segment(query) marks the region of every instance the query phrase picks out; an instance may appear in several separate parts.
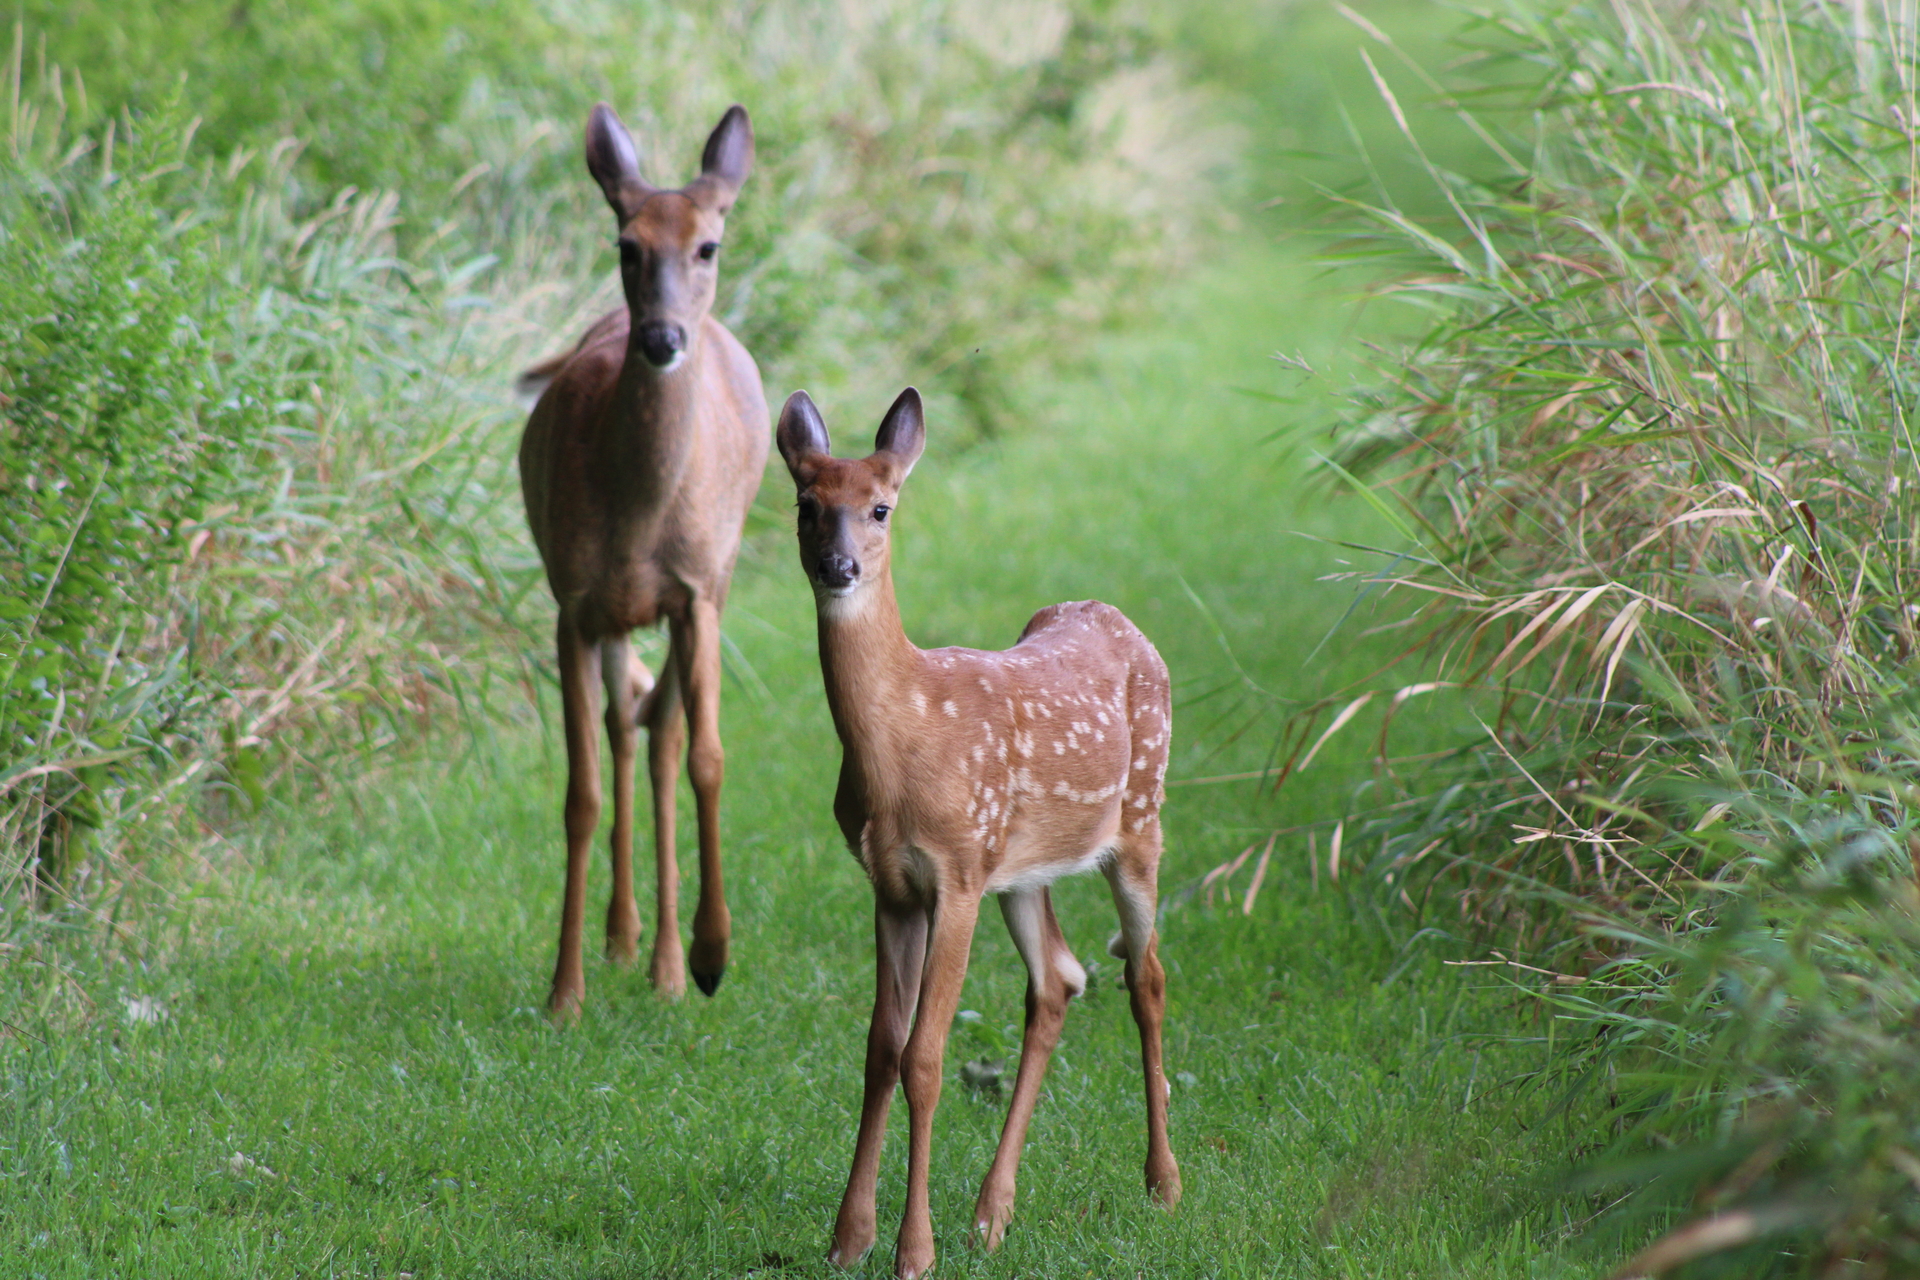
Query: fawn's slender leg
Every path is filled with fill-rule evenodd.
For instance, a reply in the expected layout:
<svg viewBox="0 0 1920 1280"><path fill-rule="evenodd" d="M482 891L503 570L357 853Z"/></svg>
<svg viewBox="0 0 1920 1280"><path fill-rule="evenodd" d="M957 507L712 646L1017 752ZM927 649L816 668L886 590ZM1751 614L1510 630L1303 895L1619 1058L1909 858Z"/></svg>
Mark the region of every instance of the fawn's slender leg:
<svg viewBox="0 0 1920 1280"><path fill-rule="evenodd" d="M724 773L724 756L719 729L719 703L721 678L720 625L717 603L696 597L685 622L675 633L676 649L685 637L684 662L680 669L691 737L688 768L696 799L701 880L687 965L697 986L708 996L714 995L727 967L731 919L725 900L720 858L720 797Z"/></svg>
<svg viewBox="0 0 1920 1280"><path fill-rule="evenodd" d="M610 842L612 886L607 910L605 952L607 959L624 966L636 961L641 925L634 894L632 858L635 788L634 776L639 730L637 719L639 701L647 688L639 685L646 672L635 656L626 635L601 641L599 652L602 681L607 697L605 723L612 755L614 816Z"/></svg>
<svg viewBox="0 0 1920 1280"><path fill-rule="evenodd" d="M656 879L656 932L651 954L649 977L658 994L676 1000L685 993L685 976L677 914L679 876L675 851L677 779L685 735L677 670L683 658L678 638L672 640L657 683L649 699L647 724L650 780L654 812Z"/></svg>
<svg viewBox="0 0 1920 1280"><path fill-rule="evenodd" d="M855 1267L874 1243L877 1229L876 1188L888 1113L900 1072L902 1052L909 1038L919 994L928 936L928 915L919 908L893 908L875 901L876 989L866 1057L863 1102L854 1157L844 1197L836 1219L828 1261L840 1267Z"/></svg>
<svg viewBox="0 0 1920 1280"><path fill-rule="evenodd" d="M1120 918L1122 942L1126 952L1125 972L1132 1011L1140 1033L1147 1110L1148 1142L1145 1176L1148 1190L1165 1208L1174 1209L1181 1197L1181 1177L1167 1138L1168 1085L1164 1070L1161 1036L1165 997L1165 973L1158 959L1155 920L1157 900L1156 874L1161 836L1157 816L1139 833L1132 835L1106 871Z"/></svg>
<svg viewBox="0 0 1920 1280"><path fill-rule="evenodd" d="M1086 988L1087 974L1067 943L1053 910L1049 888L1042 888L1041 893L1042 914L1047 933L1049 951L1057 973L1062 977L1069 999L1082 995Z"/></svg>
<svg viewBox="0 0 1920 1280"><path fill-rule="evenodd" d="M1068 1001L1084 987L1084 973L1068 954L1066 961L1076 973L1078 985L1069 982L1058 953L1066 950L1045 887L1008 892L1000 896L1002 915L1029 972L1023 1042L1014 1092L994 1161L983 1183L975 1209L975 1230L987 1249L997 1249L1015 1208L1017 1168L1029 1125L1050 1059L1058 1041Z"/></svg>
<svg viewBox="0 0 1920 1280"><path fill-rule="evenodd" d="M556 650L562 690L563 717L568 773L564 810L567 851L566 881L558 955L548 1006L549 1016L562 1023L576 1018L585 995L582 965L582 933L588 868L592 839L599 820L601 796L593 681L598 657L596 647L580 637L570 610L562 608L556 629Z"/></svg>
<svg viewBox="0 0 1920 1280"><path fill-rule="evenodd" d="M895 1274L903 1280L925 1274L935 1262L929 1191L933 1116L940 1097L946 1043L964 983L972 937L980 905L978 891L942 892L935 905L925 971L913 1029L902 1062L910 1130L907 1205L896 1247Z"/></svg>

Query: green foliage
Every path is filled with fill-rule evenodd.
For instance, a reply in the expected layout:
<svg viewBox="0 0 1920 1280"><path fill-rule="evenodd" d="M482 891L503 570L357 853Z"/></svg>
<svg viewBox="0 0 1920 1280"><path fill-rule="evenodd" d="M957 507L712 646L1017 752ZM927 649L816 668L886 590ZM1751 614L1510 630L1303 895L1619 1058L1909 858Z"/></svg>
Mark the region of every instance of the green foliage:
<svg viewBox="0 0 1920 1280"><path fill-rule="evenodd" d="M266 424L266 388L235 364L204 228L170 218L168 185L186 141L177 114L162 117L121 153L122 172L95 187L63 192L12 181L4 193L6 236L0 240L0 576L17 586L0 603L0 781L10 792L0 832L37 852L42 890L58 889L77 851L78 832L103 822L102 784L166 760L190 708L203 703L181 648L150 644L156 616L168 613L186 525L233 493Z"/></svg>
<svg viewBox="0 0 1920 1280"><path fill-rule="evenodd" d="M954 399L979 431L1008 426L1006 389L1031 369L1057 368L1083 348L1085 335L1143 300L1142 290L1188 262L1194 234L1217 221L1213 178L1235 144L1182 73L1148 8L1080 0L886 3L579 4L542 11L509 4L290 3L82 4L28 4L25 26L48 75L89 124L153 102L181 76L210 154L224 157L298 138L294 211L307 216L344 184L399 196L401 253L454 240L505 259L510 290L610 274L611 223L580 162L580 127L595 99L611 100L634 129L651 179L676 185L690 177L707 130L732 100L748 106L758 134L758 170L731 226L721 309L777 384L851 389L878 397L907 379Z"/></svg>
<svg viewBox="0 0 1920 1280"><path fill-rule="evenodd" d="M1584 913L1584 937L1561 948L1563 954L1599 947L1613 954L1581 982L1544 988L1562 1029L1564 1052L1543 1079L1560 1092L1606 1081L1610 1141L1580 1179L1617 1208L1616 1232L1683 1222L1642 1252L1632 1270L1660 1273L1697 1259L1700 1274L1799 1275L1864 1264L1870 1274L1908 1274L1920 1265L1920 1200L1914 1181L1920 1133L1915 1093L1920 987L1912 959L1920 939L1919 842L1911 816L1913 723L1910 711L1884 721L1878 747L1897 746L1899 763L1864 758L1812 790L1752 769L1717 788L1671 797L1671 812L1694 815L1691 825L1649 829L1643 837L1648 849L1696 868L1704 883L1672 886L1673 900L1652 911Z"/></svg>
<svg viewBox="0 0 1920 1280"><path fill-rule="evenodd" d="M84 128L184 90L202 119L201 139L217 153L268 145L288 133L303 141L303 175L316 198L348 184L370 189L438 190L459 177L439 132L478 81L524 92L554 92L565 72L540 52L564 38L563 26L534 7L500 0L454 3L438 0L329 0L325 3L232 3L227 0L191 0L163 5L28 1L13 10L31 41L29 54L45 74L62 76L64 97Z"/></svg>
<svg viewBox="0 0 1920 1280"><path fill-rule="evenodd" d="M1 604L0 829L13 901L87 895L75 832L105 830L103 848L126 851L141 822L189 802L218 828L293 769L316 781L347 752L378 750L458 707L473 710L528 678L525 605L540 593L512 495L512 372L571 339L582 318L612 304L609 217L581 168L577 130L593 99L619 103L657 181L684 181L714 118L734 98L753 107L761 162L730 234L724 315L759 355L772 394L796 384L878 400L911 378L982 430L1005 420L1008 381L1060 363L1181 256L1209 215L1205 173L1226 145L1142 15L1105 6L575 6L339 4L27 6L15 32L0 183L1 568L21 589Z"/></svg>
<svg viewBox="0 0 1920 1280"><path fill-rule="evenodd" d="M1899 6L1668 7L1653 3L1502 18L1546 77L1525 140L1506 140L1514 182L1492 190L1435 173L1457 216L1444 234L1389 206L1355 207L1371 229L1354 242L1399 270L1383 293L1438 317L1349 417L1332 471L1401 510L1408 544L1369 579L1417 601L1405 620L1442 679L1359 695L1396 708L1412 695L1454 690L1481 716L1481 730L1434 764L1381 770L1373 805L1349 823L1382 903L1400 903L1414 927L1497 944L1560 995L1563 1066L1616 1101L1608 1167L1643 1190L1633 1203L1688 1220L1621 1274L1724 1265L1744 1274L1807 1274L1850 1263L1899 1274L1914 1267L1913 1097L1911 783L1908 702L1919 612L1910 299L1915 28ZM1290 759L1303 757L1348 694L1295 721Z"/></svg>
<svg viewBox="0 0 1920 1280"><path fill-rule="evenodd" d="M430 468L433 446L502 413L491 405L479 416L443 391L458 329L443 326L472 268L409 272L390 257L391 200L351 195L308 221L285 217L283 169L242 165L211 175L195 165L179 104L76 138L55 111L19 113L1 189L0 291L0 569L20 588L0 602L0 798L8 904L102 901L86 884L88 842L112 853L164 840L147 821L178 814L185 798L210 822L257 803L272 778L302 761L385 740L447 698L501 594L490 555L458 540L492 530L471 460ZM448 611L408 611L425 598Z"/></svg>

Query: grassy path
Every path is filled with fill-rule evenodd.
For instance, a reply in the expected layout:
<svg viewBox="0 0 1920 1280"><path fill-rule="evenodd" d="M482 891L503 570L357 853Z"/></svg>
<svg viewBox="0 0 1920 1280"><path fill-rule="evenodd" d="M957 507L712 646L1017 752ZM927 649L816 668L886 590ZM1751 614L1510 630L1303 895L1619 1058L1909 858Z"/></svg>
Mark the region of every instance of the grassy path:
<svg viewBox="0 0 1920 1280"><path fill-rule="evenodd" d="M556 1035L536 1013L550 962L560 874L558 749L551 718L497 726L493 739L385 772L324 813L279 814L247 862L139 924L141 960L45 988L50 1044L0 1039L0 1256L4 1273L43 1276L595 1276L827 1274L821 1258L850 1151L870 977L868 892L829 818L836 752L812 654L811 605L784 529L787 494L770 480L729 617L727 834L736 959L718 998L662 1007L638 974L592 966L583 1024ZM1531 1033L1496 993L1435 965L1380 985L1391 960L1333 893L1312 894L1302 847L1283 839L1252 912L1196 898L1166 915L1174 1131L1188 1198L1171 1218L1150 1207L1139 1182L1144 1143L1134 1035L1112 961L1070 1016L1023 1163L1018 1218L1001 1254L977 1258L961 1240L997 1132L1002 1103L959 1087L958 1062L1016 1051L1023 977L998 923L982 926L938 1122L934 1207L944 1275L1532 1276L1560 1274L1524 1188L1546 1161L1497 1087L1531 1059L1493 1037ZM1332 555L1286 530L1352 528L1358 507L1296 508L1292 465L1263 440L1279 423L1272 409L1226 388L1280 386L1266 350L1327 351L1341 319L1281 252L1252 249L1193 282L1153 327L1107 344L1087 378L1035 391L1033 428L1013 439L923 463L903 499L895 574L917 642L1005 646L1039 604L1094 595L1122 606L1160 645L1178 682L1176 778L1258 766L1264 740L1224 741L1259 686L1277 697L1311 693L1376 656L1346 631L1309 671L1301 663L1348 602L1347 587L1314 582ZM1278 804L1244 785L1176 788L1163 889L1170 897L1267 828L1333 814L1365 762L1335 751ZM1064 886L1059 913L1078 952L1099 956L1113 916L1098 879ZM897 1117L881 1189L882 1241L866 1271L884 1274L904 1185L904 1120ZM883 405L823 405L842 447L869 440ZM160 1021L129 1016L127 1000L158 1001Z"/></svg>

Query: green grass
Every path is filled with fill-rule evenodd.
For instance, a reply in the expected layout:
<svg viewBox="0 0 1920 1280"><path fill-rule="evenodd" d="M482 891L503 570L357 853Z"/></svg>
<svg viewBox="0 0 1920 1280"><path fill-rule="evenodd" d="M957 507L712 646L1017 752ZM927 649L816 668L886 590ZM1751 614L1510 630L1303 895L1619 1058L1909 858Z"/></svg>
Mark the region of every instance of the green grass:
<svg viewBox="0 0 1920 1280"><path fill-rule="evenodd" d="M35 1276L592 1276L826 1274L821 1258L851 1151L871 971L869 892L829 818L836 752L813 657L811 609L771 477L731 604L725 821L736 958L717 999L662 1006L638 973L592 967L584 1019L558 1034L537 1013L551 961L560 874L560 754L551 706L340 783L327 802L267 810L244 842L127 918L112 954L48 946L4 1000L0 1251ZM1561 1132L1516 1103L1511 1081L1537 1064L1530 1015L1476 974L1421 961L1383 985L1396 955L1329 884L1312 893L1301 836L1282 836L1253 913L1196 896L1165 915L1173 1137L1187 1198L1173 1217L1146 1200L1136 1041L1112 961L1071 1013L1024 1160L1018 1217L1001 1254L978 1259L961 1239L1003 1110L958 1085L960 1060L1016 1050L1023 972L997 923L982 927L955 1037L937 1130L933 1205L944 1275L1559 1276L1560 1224L1536 1189ZM1288 531L1365 532L1360 506L1298 506L1297 460L1267 440L1273 407L1228 390L1286 386L1247 334L1324 359L1341 317L1284 253L1248 247L1172 297L1152 328L1106 342L1087 377L1031 391L1035 430L927 463L903 495L895 574L916 641L1004 647L1036 606L1093 595L1123 606L1161 647L1177 680L1176 779L1260 767L1267 740L1235 732L1266 696L1284 701L1363 675L1385 650L1349 630L1310 667L1302 662L1349 603L1349 586L1314 582L1336 553ZM1162 892L1170 902L1259 831L1336 816L1367 767L1358 735L1275 804L1254 784L1175 787ZM1103 884L1081 879L1057 894L1069 940L1096 957L1113 925ZM866 1271L884 1273L904 1190L904 1121L898 1114L881 1187L882 1241ZM843 449L869 439L883 405L824 405ZM127 1013L132 999L159 1000L166 1018L143 1025Z"/></svg>

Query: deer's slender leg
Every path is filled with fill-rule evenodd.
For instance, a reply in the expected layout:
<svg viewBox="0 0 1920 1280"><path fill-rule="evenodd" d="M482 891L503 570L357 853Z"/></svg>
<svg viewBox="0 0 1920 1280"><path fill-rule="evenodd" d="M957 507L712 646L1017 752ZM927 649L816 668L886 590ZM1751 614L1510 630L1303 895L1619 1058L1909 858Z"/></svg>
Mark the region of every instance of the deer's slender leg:
<svg viewBox="0 0 1920 1280"><path fill-rule="evenodd" d="M612 884L606 919L605 953L608 960L627 966L636 960L641 925L634 894L632 859L635 790L634 777L638 738L638 704L651 684L624 634L600 642L601 675L607 698L605 721L612 756L614 816L610 842Z"/></svg>
<svg viewBox="0 0 1920 1280"><path fill-rule="evenodd" d="M866 1055L863 1103L854 1156L846 1190L836 1220L828 1261L842 1267L855 1267L874 1243L877 1228L876 1187L889 1109L900 1074L902 1052L908 1040L918 1002L928 935L928 915L919 908L898 909L876 900L876 989Z"/></svg>
<svg viewBox="0 0 1920 1280"><path fill-rule="evenodd" d="M674 642L684 659L680 669L690 731L689 772L696 798L701 881L687 966L703 994L713 995L722 979L728 960L730 917L725 900L720 860L720 796L724 772L724 755L719 732L719 704L721 671L719 611L714 600L695 598L684 623L676 626Z"/></svg>
<svg viewBox="0 0 1920 1280"><path fill-rule="evenodd" d="M910 1131L907 1204L896 1248L895 1275L903 1280L925 1274L935 1261L929 1194L932 1124L942 1087L943 1062L947 1039L963 986L972 937L980 904L978 890L942 891L935 906L917 1013L902 1063Z"/></svg>
<svg viewBox="0 0 1920 1280"><path fill-rule="evenodd" d="M1066 946L1052 913L1048 891L1044 887L1008 892L1000 896L1001 910L1009 931L1029 971L1024 1035L1014 1092L995 1158L982 1186L975 1210L975 1228L979 1240L989 1250L998 1248L1015 1206L1017 1170L1027 1131L1052 1053L1058 1042L1068 1001L1084 987L1084 971L1067 955L1079 985L1072 984L1059 959Z"/></svg>
<svg viewBox="0 0 1920 1280"><path fill-rule="evenodd" d="M1140 1033L1148 1125L1148 1150L1144 1172L1148 1191L1167 1209L1175 1208L1181 1196L1180 1174L1167 1137L1168 1084L1164 1069L1161 1034L1165 999L1165 974L1158 959L1155 920L1157 900L1156 874L1161 836L1157 816L1142 831L1131 836L1106 871L1119 914L1131 1008Z"/></svg>
<svg viewBox="0 0 1920 1280"><path fill-rule="evenodd" d="M558 957L548 1004L549 1015L562 1023L577 1017L584 994L582 962L582 935L588 862L600 812L601 796L593 680L598 657L596 647L580 636L570 609L562 608L556 630L556 648L562 691L563 717L568 772L564 817L567 845L566 882Z"/></svg>
<svg viewBox="0 0 1920 1280"><path fill-rule="evenodd" d="M650 979L659 995L676 1000L685 993L685 974L677 915L678 871L675 848L676 826L676 794L679 766L685 739L685 726L681 714L680 682L676 673L682 660L680 640L673 638L658 681L647 700L649 770L654 814L657 911L656 932L650 960Z"/></svg>

